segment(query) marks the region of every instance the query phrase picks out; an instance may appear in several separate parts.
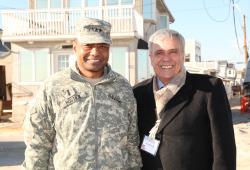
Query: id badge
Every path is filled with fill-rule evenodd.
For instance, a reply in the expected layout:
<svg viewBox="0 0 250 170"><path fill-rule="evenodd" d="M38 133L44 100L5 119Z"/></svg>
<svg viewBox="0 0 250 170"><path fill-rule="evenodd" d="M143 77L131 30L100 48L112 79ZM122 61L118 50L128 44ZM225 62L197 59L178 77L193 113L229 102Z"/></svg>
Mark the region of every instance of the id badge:
<svg viewBox="0 0 250 170"><path fill-rule="evenodd" d="M151 154L151 155L155 156L159 147L160 142L159 140L150 138L150 137L145 135L141 146L141 150L145 151Z"/></svg>

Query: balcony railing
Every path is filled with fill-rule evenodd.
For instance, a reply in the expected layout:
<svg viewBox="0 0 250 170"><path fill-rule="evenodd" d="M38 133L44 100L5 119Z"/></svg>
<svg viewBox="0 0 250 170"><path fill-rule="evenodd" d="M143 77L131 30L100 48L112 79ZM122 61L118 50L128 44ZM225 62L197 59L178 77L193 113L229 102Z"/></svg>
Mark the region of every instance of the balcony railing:
<svg viewBox="0 0 250 170"><path fill-rule="evenodd" d="M30 9L26 10L8 10L1 11L2 19L2 26L3 32L2 39L11 41L23 41L28 39L32 39L34 40L44 38L53 38L57 37L64 38L72 38L74 34L75 30L75 25L79 18L84 17L89 17L103 19L111 23L112 25L112 30L111 35L118 36L132 36L143 37L143 18L137 11L133 9L133 6L115 6L109 7L105 6L103 7L90 7L82 9L59 9L37 10Z"/></svg>

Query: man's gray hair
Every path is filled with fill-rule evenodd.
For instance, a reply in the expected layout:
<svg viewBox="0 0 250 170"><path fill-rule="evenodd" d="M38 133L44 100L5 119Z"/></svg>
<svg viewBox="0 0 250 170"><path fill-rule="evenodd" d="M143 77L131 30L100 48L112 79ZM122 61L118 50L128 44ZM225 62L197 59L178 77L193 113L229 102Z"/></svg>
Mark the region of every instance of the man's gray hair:
<svg viewBox="0 0 250 170"><path fill-rule="evenodd" d="M180 47L183 52L185 51L185 40L183 36L178 32L174 30L168 29L162 29L158 30L150 36L148 46L150 54L152 49L152 44L159 40L162 41L167 38L176 38L180 43Z"/></svg>

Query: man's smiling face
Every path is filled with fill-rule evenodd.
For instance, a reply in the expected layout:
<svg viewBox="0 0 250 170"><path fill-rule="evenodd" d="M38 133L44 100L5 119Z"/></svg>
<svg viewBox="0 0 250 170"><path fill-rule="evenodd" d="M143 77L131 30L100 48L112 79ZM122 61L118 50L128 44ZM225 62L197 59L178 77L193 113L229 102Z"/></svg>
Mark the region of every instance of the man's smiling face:
<svg viewBox="0 0 250 170"><path fill-rule="evenodd" d="M77 65L79 69L81 74L86 77L91 78L98 78L102 76L104 71L104 69L108 62L109 56L109 51L110 45L108 44L103 43L89 44L83 44L79 43L77 40L73 42L73 49L75 54L77 58Z"/></svg>
<svg viewBox="0 0 250 170"><path fill-rule="evenodd" d="M181 43L174 37L170 37L172 38L167 38L159 40L158 40L152 44L152 46L149 56L150 54L151 63L158 78L165 84L166 84L176 75L180 72L181 68L184 63L184 52L181 48Z"/></svg>

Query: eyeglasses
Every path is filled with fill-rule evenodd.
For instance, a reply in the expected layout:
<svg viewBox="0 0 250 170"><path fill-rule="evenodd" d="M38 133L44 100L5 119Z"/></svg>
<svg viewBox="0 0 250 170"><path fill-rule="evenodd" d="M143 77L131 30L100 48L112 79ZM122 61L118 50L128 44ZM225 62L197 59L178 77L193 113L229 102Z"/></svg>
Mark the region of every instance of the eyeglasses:
<svg viewBox="0 0 250 170"><path fill-rule="evenodd" d="M94 48L95 48L102 51L110 49L109 48L109 44L101 43L99 44L81 44L81 48L82 48L87 51L89 51L93 49Z"/></svg>

